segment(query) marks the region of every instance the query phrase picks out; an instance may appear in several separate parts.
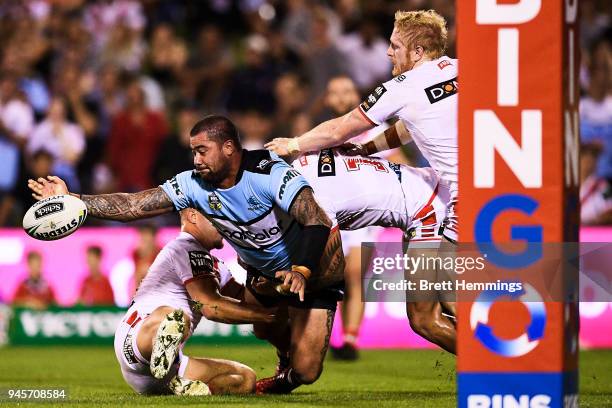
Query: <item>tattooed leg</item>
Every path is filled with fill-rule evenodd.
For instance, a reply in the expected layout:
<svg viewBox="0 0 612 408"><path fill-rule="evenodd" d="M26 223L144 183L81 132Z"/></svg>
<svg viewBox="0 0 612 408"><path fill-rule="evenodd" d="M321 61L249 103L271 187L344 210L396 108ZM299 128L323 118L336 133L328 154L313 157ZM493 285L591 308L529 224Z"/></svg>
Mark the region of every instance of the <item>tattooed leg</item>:
<svg viewBox="0 0 612 408"><path fill-rule="evenodd" d="M86 204L89 215L98 218L125 222L144 218L148 218L172 211L174 208L172 202L163 190L159 187L135 193L117 193L97 195L84 195L80 198Z"/></svg>
<svg viewBox="0 0 612 408"><path fill-rule="evenodd" d="M289 311L291 322L291 347L290 356L292 372L292 377L297 380L300 384L310 384L316 381L319 377L323 369L323 363L328 347L333 325L335 311L324 309L300 309L291 307Z"/></svg>

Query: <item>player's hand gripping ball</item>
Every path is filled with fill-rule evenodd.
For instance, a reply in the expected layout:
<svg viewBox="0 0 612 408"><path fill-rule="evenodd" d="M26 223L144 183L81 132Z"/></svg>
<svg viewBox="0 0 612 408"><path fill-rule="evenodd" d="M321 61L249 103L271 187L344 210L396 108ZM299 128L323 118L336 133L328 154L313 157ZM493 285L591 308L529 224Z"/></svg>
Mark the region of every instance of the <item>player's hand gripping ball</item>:
<svg viewBox="0 0 612 408"><path fill-rule="evenodd" d="M67 236L71 234L81 226L85 220L87 215L87 209L85 203L78 198L67 194L48 197L39 201L29 208L23 219L23 227L27 234L36 239L47 241L56 240Z"/></svg>

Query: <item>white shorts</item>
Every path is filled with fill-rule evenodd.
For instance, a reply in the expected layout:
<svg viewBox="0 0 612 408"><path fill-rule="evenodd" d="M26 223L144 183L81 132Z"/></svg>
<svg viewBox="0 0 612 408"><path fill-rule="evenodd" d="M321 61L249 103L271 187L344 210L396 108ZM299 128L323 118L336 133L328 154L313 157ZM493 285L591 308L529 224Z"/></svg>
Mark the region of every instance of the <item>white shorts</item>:
<svg viewBox="0 0 612 408"><path fill-rule="evenodd" d="M121 368L124 379L133 390L140 394L166 394L170 393L168 386L171 379L176 375L183 376L188 362L188 357L182 354L182 349L183 345L180 346L178 362L174 363L166 377L160 380L155 378L150 372L149 361L144 358L140 353L137 347L136 338L144 320L153 310L144 310L136 303L129 308L124 317L119 324L115 334L114 345L116 356Z"/></svg>
<svg viewBox="0 0 612 408"><path fill-rule="evenodd" d="M445 222L448 218L448 204L451 199L449 188L444 183L439 183L429 198L428 202L413 216L409 226L404 235L405 242L415 243L438 243L442 240Z"/></svg>

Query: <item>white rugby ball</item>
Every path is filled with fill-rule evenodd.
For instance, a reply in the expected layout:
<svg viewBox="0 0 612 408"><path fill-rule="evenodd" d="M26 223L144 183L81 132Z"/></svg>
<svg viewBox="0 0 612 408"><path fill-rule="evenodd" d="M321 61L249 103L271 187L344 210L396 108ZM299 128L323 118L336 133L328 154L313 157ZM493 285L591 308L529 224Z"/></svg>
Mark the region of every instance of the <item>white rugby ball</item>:
<svg viewBox="0 0 612 408"><path fill-rule="evenodd" d="M23 227L27 234L36 239L47 241L56 240L67 236L73 233L85 221L87 214L87 209L85 203L78 198L70 195L56 195L44 199L31 206L26 213L23 219Z"/></svg>

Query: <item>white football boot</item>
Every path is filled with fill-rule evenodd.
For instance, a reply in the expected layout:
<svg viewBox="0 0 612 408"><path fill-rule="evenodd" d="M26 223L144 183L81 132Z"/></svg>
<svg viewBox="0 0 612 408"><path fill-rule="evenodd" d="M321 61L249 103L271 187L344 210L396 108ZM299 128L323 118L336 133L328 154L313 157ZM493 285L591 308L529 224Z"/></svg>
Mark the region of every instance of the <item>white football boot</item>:
<svg viewBox="0 0 612 408"><path fill-rule="evenodd" d="M170 381L169 386L170 390L176 395L195 396L202 396L211 395L210 389L204 382L197 380L190 380L176 376Z"/></svg>
<svg viewBox="0 0 612 408"><path fill-rule="evenodd" d="M157 331L156 336L153 342L153 347L150 362L150 369L153 376L158 379L163 379L168 373L178 354L180 345L183 339L186 322L184 313L181 309L177 309L168 314L160 324Z"/></svg>

